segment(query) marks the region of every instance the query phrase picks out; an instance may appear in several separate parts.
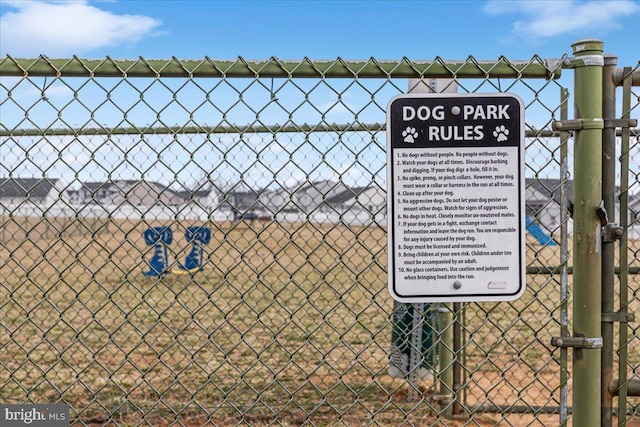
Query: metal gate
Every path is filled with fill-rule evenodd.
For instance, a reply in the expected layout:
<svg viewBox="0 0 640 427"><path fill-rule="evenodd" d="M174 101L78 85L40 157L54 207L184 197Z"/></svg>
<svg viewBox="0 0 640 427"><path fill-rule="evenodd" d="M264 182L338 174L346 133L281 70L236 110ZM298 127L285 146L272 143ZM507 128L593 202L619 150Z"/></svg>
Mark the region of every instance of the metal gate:
<svg viewBox="0 0 640 427"><path fill-rule="evenodd" d="M638 202L638 186L640 182L636 160L640 158L640 131L630 128L637 125L637 114L640 98L636 89L640 84L639 67L617 68L616 57L605 57L603 76L603 116L604 120L603 143L603 206L615 219L616 203L620 204L618 225L607 225L603 236L602 289L602 334L603 338L602 363L602 425L611 425L612 413L617 413L619 425L626 425L628 420L639 415L638 398L640 391L635 373L640 365L636 355L638 331L634 315L638 301L637 294L638 290L639 256L638 236L635 231L640 219L640 206ZM620 173L619 182L617 173L618 161ZM617 406L612 404L617 396ZM620 238L620 245L614 244Z"/></svg>
<svg viewBox="0 0 640 427"><path fill-rule="evenodd" d="M284 61L145 60L28 59L0 58L0 404L65 403L75 425L377 425L553 425L568 421L572 407L571 331L574 326L572 228L567 211L582 215L574 193L582 191L572 169L574 140L582 131L569 118L570 93L566 69L576 69L575 58L564 55L562 59L433 61ZM386 288L386 245L385 106L392 97L418 84L438 92L456 84L462 93L511 92L523 98L526 108L527 293L513 303L463 303L421 309L394 306ZM622 423L637 416L636 383L630 373L638 369L638 334L629 317L637 303L640 224L638 132L628 122L637 109L638 70L595 64L613 75L612 95L622 92L622 111L604 111L605 159L620 165L611 184L603 178L603 210L612 221L602 221L602 283L619 276L619 289L602 309L604 351L620 369L609 389L620 398L614 408ZM394 365L397 345L409 351L416 346L426 368L419 379ZM409 312L431 323L429 339L410 341L414 326L403 316Z"/></svg>

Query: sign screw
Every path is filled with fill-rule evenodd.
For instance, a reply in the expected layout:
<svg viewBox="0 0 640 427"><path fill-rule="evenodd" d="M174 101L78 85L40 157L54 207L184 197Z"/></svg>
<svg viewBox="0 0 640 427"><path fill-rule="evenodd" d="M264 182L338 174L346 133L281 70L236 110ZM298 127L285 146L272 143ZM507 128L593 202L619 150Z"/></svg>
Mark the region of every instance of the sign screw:
<svg viewBox="0 0 640 427"><path fill-rule="evenodd" d="M453 287L456 289L460 289L462 287L462 283L460 281L456 281L453 283Z"/></svg>

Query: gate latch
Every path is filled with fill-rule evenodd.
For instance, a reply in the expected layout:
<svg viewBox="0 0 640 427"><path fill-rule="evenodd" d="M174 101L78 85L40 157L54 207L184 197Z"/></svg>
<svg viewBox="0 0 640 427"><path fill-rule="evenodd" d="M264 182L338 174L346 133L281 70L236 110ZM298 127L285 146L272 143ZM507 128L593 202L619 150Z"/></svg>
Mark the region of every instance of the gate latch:
<svg viewBox="0 0 640 427"><path fill-rule="evenodd" d="M562 347L583 348L592 349L601 348L603 345L603 341L602 337L591 338L587 337L552 337L551 341L551 345L558 347Z"/></svg>
<svg viewBox="0 0 640 427"><path fill-rule="evenodd" d="M600 224L602 228L602 241L605 243L611 243L621 239L624 234L624 229L618 225L614 223L610 223L608 216L607 211L604 206L604 201L601 201L596 211Z"/></svg>
<svg viewBox="0 0 640 427"><path fill-rule="evenodd" d="M596 213L600 221L602 227L606 226L609 223L608 216L607 212L604 206L604 202L602 199L596 211Z"/></svg>

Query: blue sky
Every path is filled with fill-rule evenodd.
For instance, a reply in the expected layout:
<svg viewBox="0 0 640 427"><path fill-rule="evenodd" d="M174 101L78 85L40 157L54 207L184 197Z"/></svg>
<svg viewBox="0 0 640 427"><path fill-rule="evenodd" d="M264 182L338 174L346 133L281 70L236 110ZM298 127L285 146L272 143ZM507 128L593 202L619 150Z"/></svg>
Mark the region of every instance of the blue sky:
<svg viewBox="0 0 640 427"><path fill-rule="evenodd" d="M264 59L275 56L281 59L297 59L305 56L315 59L365 59L373 56L379 59L396 59L406 56L416 60L428 60L438 55L446 59L463 59L471 55L480 59L495 59L501 54L513 59L527 59L536 54L545 57L558 57L571 52L570 44L582 38L598 38L604 41L606 51L614 53L628 65L635 65L640 57L640 2L628 0L614 1L373 1L60 1L53 2L1 0L0 5L0 54L28 58L42 53L51 57L66 57L73 54L89 58L100 58L106 55L116 58L136 58L140 56L155 58L175 57L186 59L203 58L226 59L242 56L248 59Z"/></svg>
<svg viewBox="0 0 640 427"><path fill-rule="evenodd" d="M571 55L571 44L583 38L597 38L605 42L605 52L617 55L619 66L637 66L640 59L640 1L232 1L0 1L0 55L31 59L41 54L54 58L90 58L203 59L262 59L301 60L364 59L429 61L439 56L447 60L495 60L502 56L514 61ZM394 86L385 81L331 82L332 88L311 80L291 82L276 79L279 101L269 100L269 82L233 81L234 88L211 81L205 84L217 104L213 106L205 92L192 81L184 88L181 79L153 82L142 79L121 84L115 78L85 83L72 79L62 81L32 77L25 82L18 78L0 78L0 101L10 96L12 101L0 103L2 129L75 127L188 125L192 122L213 125L281 124L289 120L301 123L385 122L384 105L408 84L403 81ZM39 140L24 138L0 141L0 175L15 174L38 176L43 172L73 182L112 178L160 180L166 184L186 184L212 173L214 180L237 180L240 172L247 184L258 186L322 179L342 179L350 185L366 185L373 179L384 185L384 134L373 146L366 135L351 134L340 144L335 144L335 135L314 134L306 144L304 134L279 136L256 135L243 142L229 135L212 144L199 136L180 136L178 145L171 136L127 137L108 141L98 138L75 141L68 138ZM519 82L512 87L527 101L527 123L535 127L548 127L557 109L559 85L571 87L572 73L566 69L560 82ZM533 163L527 173L536 173L551 164L543 175L557 174L545 146L528 149ZM470 91L495 91L495 87L480 80L462 89ZM249 99L255 100L260 117L246 103ZM107 90L118 107L104 101ZM242 90L245 101L239 102L237 89ZM165 158L149 155L150 147ZM41 88L46 87L47 100L43 101ZM192 116L183 106L198 110ZM74 99L74 91L81 93L80 100ZM146 103L139 102L144 89ZM173 90L180 92L175 103Z"/></svg>

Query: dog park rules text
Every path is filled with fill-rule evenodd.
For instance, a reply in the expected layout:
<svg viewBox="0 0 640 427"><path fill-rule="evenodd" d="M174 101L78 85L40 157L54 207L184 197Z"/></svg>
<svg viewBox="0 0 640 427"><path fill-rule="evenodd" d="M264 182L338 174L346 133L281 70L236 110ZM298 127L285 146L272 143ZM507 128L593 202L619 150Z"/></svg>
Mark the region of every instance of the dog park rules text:
<svg viewBox="0 0 640 427"><path fill-rule="evenodd" d="M523 293L525 284L524 241L525 218L524 207L524 106L517 96L509 94L408 94L395 97L387 107L387 154L389 225L389 290L394 298L403 302L490 301L513 300Z"/></svg>

